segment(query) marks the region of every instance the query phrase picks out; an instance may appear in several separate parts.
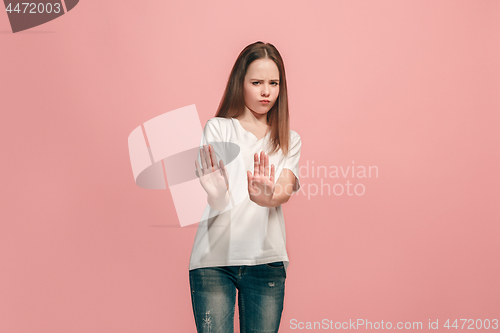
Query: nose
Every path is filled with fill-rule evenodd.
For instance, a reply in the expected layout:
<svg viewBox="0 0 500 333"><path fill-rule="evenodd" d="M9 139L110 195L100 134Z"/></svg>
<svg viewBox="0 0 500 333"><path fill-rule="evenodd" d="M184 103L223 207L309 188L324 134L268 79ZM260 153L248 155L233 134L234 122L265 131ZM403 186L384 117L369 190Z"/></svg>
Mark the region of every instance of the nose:
<svg viewBox="0 0 500 333"><path fill-rule="evenodd" d="M262 96L269 96L269 89L268 85L264 84L263 86L262 84L262 90L261 92Z"/></svg>

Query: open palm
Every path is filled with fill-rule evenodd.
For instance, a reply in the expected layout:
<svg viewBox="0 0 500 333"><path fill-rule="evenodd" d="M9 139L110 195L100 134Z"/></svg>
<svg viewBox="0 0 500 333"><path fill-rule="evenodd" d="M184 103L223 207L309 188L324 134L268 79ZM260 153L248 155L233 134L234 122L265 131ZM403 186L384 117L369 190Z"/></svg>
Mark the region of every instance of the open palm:
<svg viewBox="0 0 500 333"><path fill-rule="evenodd" d="M201 169L197 159L195 162L196 171L200 181L200 183L206 192L208 196L215 197L220 197L227 191L229 187L227 170L224 165L222 159L217 163L216 155L211 145L204 145L202 149L200 149L200 155L202 164Z"/></svg>
<svg viewBox="0 0 500 333"><path fill-rule="evenodd" d="M271 202L273 195L275 184L275 169L273 164L269 169L269 157L263 152L260 153L260 161L257 152L254 156L254 175L249 171L247 171L249 197L254 202L263 206Z"/></svg>

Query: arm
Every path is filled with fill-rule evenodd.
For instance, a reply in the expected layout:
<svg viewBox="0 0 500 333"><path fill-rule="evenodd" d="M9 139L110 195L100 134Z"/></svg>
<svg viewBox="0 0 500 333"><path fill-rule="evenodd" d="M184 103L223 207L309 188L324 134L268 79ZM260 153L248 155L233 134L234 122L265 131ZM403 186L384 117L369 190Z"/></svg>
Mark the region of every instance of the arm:
<svg viewBox="0 0 500 333"><path fill-rule="evenodd" d="M262 206L270 208L276 207L282 204L287 202L291 196L293 192L293 188L296 180L296 178L294 174L291 170L284 168L275 186L273 194L271 201L267 204Z"/></svg>
<svg viewBox="0 0 500 333"><path fill-rule="evenodd" d="M199 154L200 162L195 161L196 173L204 190L207 194L207 202L214 210L222 211L226 208L231 200L228 185L228 176L222 159L225 155L223 150L217 144L215 148L219 147L219 151L221 158L218 162L216 152L211 142L219 143L224 141L221 134L220 125L216 119L212 118L207 121L202 135Z"/></svg>
<svg viewBox="0 0 500 333"><path fill-rule="evenodd" d="M225 191L223 195L219 197L212 196L207 194L207 201L210 206L215 209L219 211L224 211L224 210L228 205L230 201L229 191Z"/></svg>

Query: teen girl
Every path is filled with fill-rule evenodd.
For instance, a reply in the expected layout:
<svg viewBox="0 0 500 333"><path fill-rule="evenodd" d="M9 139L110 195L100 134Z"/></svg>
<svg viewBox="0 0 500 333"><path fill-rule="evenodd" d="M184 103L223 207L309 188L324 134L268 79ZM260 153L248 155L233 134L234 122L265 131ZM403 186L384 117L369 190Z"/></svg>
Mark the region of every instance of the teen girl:
<svg viewBox="0 0 500 333"><path fill-rule="evenodd" d="M200 222L195 238L190 260L189 274L192 304L197 332L233 333L236 291L238 295L240 332L278 332L283 306L286 272L289 262L286 249L285 226L281 205L289 200L292 193L298 191L300 187L298 170L301 146L300 136L294 131L289 129L289 119L286 78L282 57L273 45L259 41L247 46L239 55L233 67L223 96L215 117L209 120L205 126L199 158L194 164L201 184L207 193L209 208L220 213L214 217ZM223 161L225 152L213 147L221 147L231 143L236 144L242 157L229 174ZM243 182L245 199L228 209L231 199L231 190L227 179L232 176Z"/></svg>

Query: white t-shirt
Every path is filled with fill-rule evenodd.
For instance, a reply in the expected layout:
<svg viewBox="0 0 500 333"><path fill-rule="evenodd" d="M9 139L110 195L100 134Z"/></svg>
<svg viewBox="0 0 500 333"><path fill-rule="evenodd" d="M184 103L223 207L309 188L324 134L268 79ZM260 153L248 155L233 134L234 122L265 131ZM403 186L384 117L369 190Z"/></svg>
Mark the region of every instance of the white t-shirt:
<svg viewBox="0 0 500 333"><path fill-rule="evenodd" d="M286 249L286 237L284 217L281 206L270 208L260 206L249 199L248 192L247 170L254 174L254 154L258 153L260 161L260 152L266 150L270 132L263 138L258 140L256 136L244 128L236 118L227 118L215 117L206 122L200 146L211 144L217 156L217 163L221 158L228 171L230 187L233 194L232 204L222 212L216 210L207 204L204 215L198 227L191 254L189 269L208 267L244 265L256 265L280 261L284 262L285 272L289 264L289 260ZM291 170L297 178L292 192L296 192L300 189L299 174L299 163L301 148L301 138L297 132L290 130L289 156L284 156L281 149L276 153L269 155L269 168L273 163L275 167L275 184L284 168ZM201 164L199 153L198 160Z"/></svg>

